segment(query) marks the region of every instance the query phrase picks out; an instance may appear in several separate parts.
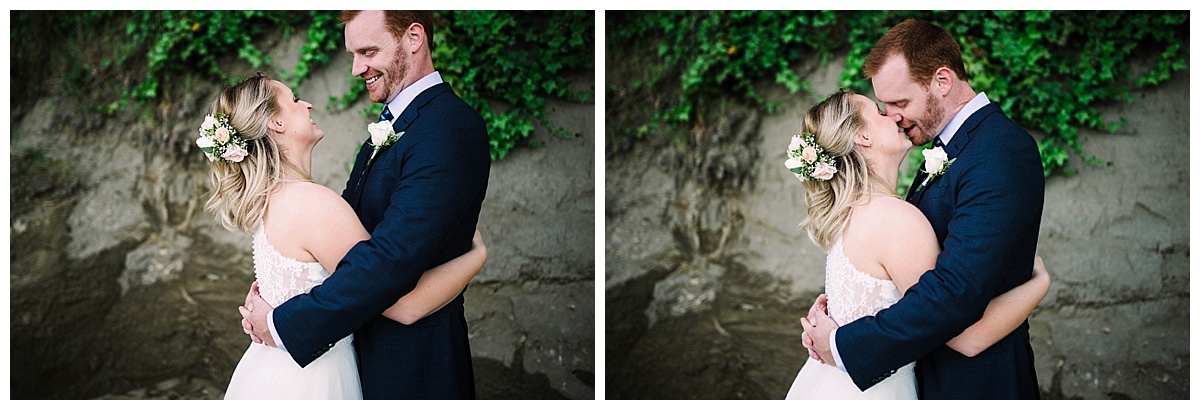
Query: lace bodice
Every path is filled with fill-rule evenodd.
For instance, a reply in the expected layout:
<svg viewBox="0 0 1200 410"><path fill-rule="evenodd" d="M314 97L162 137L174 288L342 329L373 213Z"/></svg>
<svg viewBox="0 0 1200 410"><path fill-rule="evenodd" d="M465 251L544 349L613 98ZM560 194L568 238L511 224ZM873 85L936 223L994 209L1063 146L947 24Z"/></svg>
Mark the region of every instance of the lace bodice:
<svg viewBox="0 0 1200 410"><path fill-rule="evenodd" d="M292 297L307 292L330 276L330 275L319 262L303 262L283 256L268 241L264 226L261 222L253 235L253 256L255 276L258 282L261 295L270 304L276 307Z"/></svg>
<svg viewBox="0 0 1200 410"><path fill-rule="evenodd" d="M902 295L894 282L873 277L855 268L849 261L844 252L843 240L840 236L827 253L826 280L825 284L830 316L840 325L844 325L862 317L874 315L883 309L890 306L899 300Z"/></svg>

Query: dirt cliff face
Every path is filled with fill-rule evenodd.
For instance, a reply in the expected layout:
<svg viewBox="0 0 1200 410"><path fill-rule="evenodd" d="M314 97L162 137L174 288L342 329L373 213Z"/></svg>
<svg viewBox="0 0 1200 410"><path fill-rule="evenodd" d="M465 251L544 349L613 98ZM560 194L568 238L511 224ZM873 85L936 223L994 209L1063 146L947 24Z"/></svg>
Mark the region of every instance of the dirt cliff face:
<svg viewBox="0 0 1200 410"><path fill-rule="evenodd" d="M824 254L797 226L804 214L802 189L782 166L784 149L807 108L836 89L843 60L836 59L804 77L816 88L813 94L775 95L781 106L777 113L762 116L760 124L732 142L717 126L690 135L690 149L681 149L651 137L622 139L622 144L607 143L605 213L606 398L627 399L782 399L807 356L800 340L800 319L824 286ZM1188 78L1184 76L1137 95L1137 101L1103 107L1107 118L1128 118L1129 124L1114 134L1081 130L1087 152L1113 164L1106 167L1090 166L1075 158L1076 175L1048 178L1039 249L1054 279L1049 293L1029 319L1039 381L1044 398L1085 398L1179 399L1189 397L1189 233ZM721 178L685 165L698 163L724 164ZM689 162L689 158L722 158L718 161ZM744 116L731 110L729 121Z"/></svg>
<svg viewBox="0 0 1200 410"><path fill-rule="evenodd" d="M240 329L237 310L253 278L249 237L224 230L203 208L208 188L207 163L193 145L195 130L219 88L201 83L144 119L145 113L124 113L111 117L73 113L66 98L51 92L13 103L11 151L12 168L11 227L12 396L19 399L160 398L220 398L236 364L250 340ZM467 313L480 398L552 398L589 399L594 397L594 112L592 104L551 102L550 120L578 136L566 140L539 129L535 135L542 148L520 148L494 164L479 227L489 248L489 262L467 289ZM301 85L296 92L317 105L312 116L327 135L314 152L313 178L340 193L356 148L366 137L365 101L342 112L329 112L321 103L349 88L344 69L351 63L339 52L332 63ZM298 59L301 37L264 39L264 47L280 67L289 67ZM228 73L253 73L249 67L230 65Z"/></svg>

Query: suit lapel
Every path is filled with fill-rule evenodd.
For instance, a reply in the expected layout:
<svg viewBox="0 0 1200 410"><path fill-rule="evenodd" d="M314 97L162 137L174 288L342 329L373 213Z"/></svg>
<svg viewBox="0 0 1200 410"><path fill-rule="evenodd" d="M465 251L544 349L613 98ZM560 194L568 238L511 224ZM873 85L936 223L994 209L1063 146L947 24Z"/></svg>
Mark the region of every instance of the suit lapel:
<svg viewBox="0 0 1200 410"><path fill-rule="evenodd" d="M357 210L357 205L361 196L361 178L365 170L365 166L370 154L371 146L364 141L357 154L355 162L347 182L347 185L342 197Z"/></svg>
<svg viewBox="0 0 1200 410"><path fill-rule="evenodd" d="M361 199L366 180L369 176L371 169L391 147L386 147L377 154L375 160L368 164L367 162L373 149L365 140L356 160L351 179L348 183L344 198L357 210ZM452 91L447 83L443 82L433 86L421 92L404 110L393 122L393 131L397 133L404 132L414 123L419 116L420 110L437 96L445 92Z"/></svg>
<svg viewBox="0 0 1200 410"><path fill-rule="evenodd" d="M999 106L995 103L990 103L982 107L970 116L960 127L955 135L945 147L946 154L950 159L957 158L970 142L974 133L975 129L981 125L984 119L994 113L999 112Z"/></svg>
<svg viewBox="0 0 1200 410"><path fill-rule="evenodd" d="M957 158L969 143L973 132L983 121L987 117L991 114L999 110L997 103L990 103L970 115L959 128L951 139L949 144L945 145L944 149L948 157L951 159ZM917 189L929 176L924 170L924 161L919 169L917 176L910 187L906 200L915 205L919 204L925 192L929 187L922 188L917 193Z"/></svg>
<svg viewBox="0 0 1200 410"><path fill-rule="evenodd" d="M917 190L920 185L927 177L927 175L924 170L924 163L923 161L917 172L917 174L910 186L906 196L906 201L915 205L919 203L919 196Z"/></svg>
<svg viewBox="0 0 1200 410"><path fill-rule="evenodd" d="M437 96L445 92L451 91L450 86L444 82L433 86L421 92L405 109L393 123L393 130L398 133L406 130L419 117L420 109L427 105Z"/></svg>

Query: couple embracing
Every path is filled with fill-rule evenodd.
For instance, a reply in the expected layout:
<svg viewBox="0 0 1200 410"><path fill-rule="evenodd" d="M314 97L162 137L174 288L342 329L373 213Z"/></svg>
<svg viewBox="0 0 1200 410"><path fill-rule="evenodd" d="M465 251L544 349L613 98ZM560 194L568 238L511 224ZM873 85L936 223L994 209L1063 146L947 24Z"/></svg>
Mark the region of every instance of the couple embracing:
<svg viewBox="0 0 1200 410"><path fill-rule="evenodd" d="M808 215L802 224L813 241L827 250L826 289L803 319L803 344L811 354L791 386L788 399L1037 399L1039 392L1026 318L1049 290L1050 278L1036 251L1045 185L1037 143L981 92L977 94L968 83L959 45L945 29L920 20L907 20L891 28L869 52L863 69L885 110L866 97L844 89L813 107L804 118L802 133L791 140L786 165L803 182ZM932 142L934 147L924 151L925 161L904 200L895 194L900 165L909 149Z"/></svg>
<svg viewBox="0 0 1200 410"><path fill-rule="evenodd" d="M225 399L456 399L476 397L462 295L468 282L483 267L487 254L476 225L487 186L490 163L488 138L482 118L449 88L432 66L432 12L364 11L342 13L347 51L353 55L353 75L364 79L371 99L386 106L357 157L342 195L311 180L312 151L325 134L311 118L312 104L301 99L282 83L257 74L221 92L200 129L198 144L209 159L213 192L206 208L218 215L226 228L252 235L255 279L242 307L242 326L253 340L233 373ZM369 135L366 123L360 131L345 130L348 135Z"/></svg>

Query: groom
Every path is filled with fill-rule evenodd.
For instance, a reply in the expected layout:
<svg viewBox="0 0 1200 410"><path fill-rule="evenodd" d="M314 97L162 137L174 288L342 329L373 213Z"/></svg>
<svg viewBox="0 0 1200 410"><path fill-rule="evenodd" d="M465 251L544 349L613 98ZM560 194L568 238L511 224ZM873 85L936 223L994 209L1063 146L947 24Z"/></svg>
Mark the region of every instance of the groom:
<svg viewBox="0 0 1200 410"><path fill-rule="evenodd" d="M370 159L372 147L363 143L343 195L372 237L354 246L324 283L272 310L261 297L248 297L247 329L267 344L286 350L302 368L318 358L337 341L353 332L364 399L474 399L475 387L462 295L426 318L407 326L380 316L384 310L413 289L423 271L468 252L488 183L490 160L488 138L482 118L450 89L433 66L431 54L433 15L426 11L364 11L342 13L347 51L353 55L353 75L364 79L372 101L387 104L381 116L402 137Z"/></svg>
<svg viewBox="0 0 1200 410"><path fill-rule="evenodd" d="M947 342L980 319L990 299L1030 280L1044 198L1044 178L1035 139L1002 113L998 105L970 88L958 44L944 28L922 21L907 20L891 28L870 51L864 66L876 96L917 147L934 140L954 162L939 175L918 174L906 198L929 218L942 248L934 269L925 273L897 303L875 315L837 326L817 304L804 322L805 342L822 360L847 372L862 391L880 382L907 363L917 361L918 396L924 399L1037 399L1039 394L1027 322L986 350L969 358L945 346Z"/></svg>

